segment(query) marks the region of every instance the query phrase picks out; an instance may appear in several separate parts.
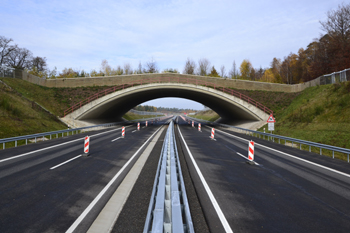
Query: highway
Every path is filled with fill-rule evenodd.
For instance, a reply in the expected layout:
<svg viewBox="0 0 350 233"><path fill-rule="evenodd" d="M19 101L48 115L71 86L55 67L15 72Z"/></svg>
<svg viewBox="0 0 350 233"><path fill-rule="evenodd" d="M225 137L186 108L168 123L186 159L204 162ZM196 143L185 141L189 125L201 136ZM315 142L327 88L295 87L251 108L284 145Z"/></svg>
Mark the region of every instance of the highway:
<svg viewBox="0 0 350 233"><path fill-rule="evenodd" d="M121 128L110 129L85 133L29 145L0 151L0 232L66 232L88 206L118 172L155 131L161 127L162 122L153 125L149 125L146 129L143 124L140 131L136 131L136 125L126 126L126 138L114 140L121 136ZM136 157L124 170L93 208L73 230L77 232L86 232L89 227L123 178L135 161ZM82 154L85 134L91 136L90 147L90 156L78 156Z"/></svg>
<svg viewBox="0 0 350 233"><path fill-rule="evenodd" d="M195 231L202 232L350 232L350 165L346 162L333 159L242 134L235 133L225 129L216 129L215 140L210 139L211 128L202 123L202 133L179 117L175 127L176 139ZM167 119L152 125L136 130L136 125L127 125L125 138L120 138L121 128L119 127L85 133L0 151L0 232L87 232L92 224L152 138L157 132L161 133L134 186L111 232L142 232L147 211L164 134L161 130ZM249 139L255 141L255 165L248 164L246 159ZM83 151L83 139L85 135L91 136L90 149L90 156L80 156Z"/></svg>
<svg viewBox="0 0 350 233"><path fill-rule="evenodd" d="M215 141L209 138L211 129L202 125L202 133L196 129L179 118L178 134L182 141L181 145L207 221L212 232L350 232L350 167L348 163L302 151L260 139L228 131L216 130ZM251 165L246 163L249 140L255 140L255 160L259 165ZM203 179L208 186L204 186ZM204 177L200 178L199 172ZM213 199L208 193L212 193Z"/></svg>

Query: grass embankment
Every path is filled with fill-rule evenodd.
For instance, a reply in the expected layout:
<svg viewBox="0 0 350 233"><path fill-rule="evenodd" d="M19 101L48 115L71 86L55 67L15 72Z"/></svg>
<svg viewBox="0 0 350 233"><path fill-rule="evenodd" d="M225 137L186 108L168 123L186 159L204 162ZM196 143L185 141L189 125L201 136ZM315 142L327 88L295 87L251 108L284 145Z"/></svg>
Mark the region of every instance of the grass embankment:
<svg viewBox="0 0 350 233"><path fill-rule="evenodd" d="M303 92L297 93L286 93L259 91L237 90L240 92L254 99L274 111L274 115L276 119L275 129L274 134L286 136L319 143L346 148L350 148L350 82L346 82L339 84L325 85L307 88ZM347 159L347 155L335 153L335 157L342 159ZM332 152L323 150L322 153L331 157ZM311 148L316 153L320 153L319 148ZM260 131L267 130L267 125L258 130ZM308 150L309 146L303 146L303 149ZM194 116L200 118L201 113Z"/></svg>
<svg viewBox="0 0 350 233"><path fill-rule="evenodd" d="M24 98L14 90L0 82L0 138L5 138L38 133L59 130L64 129L67 127L53 115L45 111L38 105Z"/></svg>
<svg viewBox="0 0 350 233"><path fill-rule="evenodd" d="M139 119L154 118L158 116L154 115L139 115L131 112L127 112L123 117L124 119L129 120L135 120ZM160 117L159 115L158 117Z"/></svg>
<svg viewBox="0 0 350 233"><path fill-rule="evenodd" d="M277 116L274 134L286 136L315 142L330 145L346 148L350 148L350 82L346 82L341 84L326 85L307 88L298 96L297 96L289 106ZM336 153L335 156L342 159L347 159L346 155ZM325 151L323 154L330 155L333 153L329 151ZM313 148L315 152L319 153L319 148ZM306 145L304 149L309 149Z"/></svg>
<svg viewBox="0 0 350 233"><path fill-rule="evenodd" d="M194 115L188 115L191 117L203 120L210 121L214 122L215 121L220 117L217 113L212 110L205 110L207 111L202 111L198 112Z"/></svg>
<svg viewBox="0 0 350 233"><path fill-rule="evenodd" d="M94 94L109 88L111 88L106 86L102 87L97 86L95 87L64 88L50 88L37 85L20 79L8 78L1 78L1 80L30 100L35 101L55 115L62 117L64 113L64 111L73 105L93 95Z"/></svg>

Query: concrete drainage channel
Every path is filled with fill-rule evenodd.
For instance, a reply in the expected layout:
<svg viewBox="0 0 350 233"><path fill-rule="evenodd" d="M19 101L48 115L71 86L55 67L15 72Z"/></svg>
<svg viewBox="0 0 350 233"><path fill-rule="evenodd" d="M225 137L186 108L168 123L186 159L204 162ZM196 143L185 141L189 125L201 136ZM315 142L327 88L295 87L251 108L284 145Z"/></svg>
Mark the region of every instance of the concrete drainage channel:
<svg viewBox="0 0 350 233"><path fill-rule="evenodd" d="M194 232L193 225L186 193L184 182L182 175L175 138L173 121L170 123L165 137L156 175L151 198L143 233L163 232L168 233Z"/></svg>

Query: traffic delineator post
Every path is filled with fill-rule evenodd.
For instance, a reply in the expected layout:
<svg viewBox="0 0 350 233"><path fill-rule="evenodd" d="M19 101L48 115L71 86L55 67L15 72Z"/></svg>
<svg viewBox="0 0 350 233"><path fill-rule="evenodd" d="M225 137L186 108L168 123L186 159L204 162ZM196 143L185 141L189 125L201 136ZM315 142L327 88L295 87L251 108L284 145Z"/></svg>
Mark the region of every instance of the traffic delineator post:
<svg viewBox="0 0 350 233"><path fill-rule="evenodd" d="M215 140L214 136L215 134L215 129L213 128L212 127L211 134L210 138L213 140Z"/></svg>
<svg viewBox="0 0 350 233"><path fill-rule="evenodd" d="M125 136L125 127L122 127L122 138L126 137Z"/></svg>
<svg viewBox="0 0 350 233"><path fill-rule="evenodd" d="M86 156L89 156L89 151L90 137L88 136L86 136L84 142L84 154L82 155Z"/></svg>
<svg viewBox="0 0 350 233"><path fill-rule="evenodd" d="M140 130L140 123L138 123L137 126L137 130Z"/></svg>
<svg viewBox="0 0 350 233"><path fill-rule="evenodd" d="M194 121L192 121L192 127L194 127Z"/></svg>
<svg viewBox="0 0 350 233"><path fill-rule="evenodd" d="M254 141L249 141L248 152L248 160L250 161L254 161Z"/></svg>
<svg viewBox="0 0 350 233"><path fill-rule="evenodd" d="M149 126L148 125L148 121L145 122L145 127Z"/></svg>
<svg viewBox="0 0 350 233"><path fill-rule="evenodd" d="M201 132L201 123L198 123L198 131Z"/></svg>

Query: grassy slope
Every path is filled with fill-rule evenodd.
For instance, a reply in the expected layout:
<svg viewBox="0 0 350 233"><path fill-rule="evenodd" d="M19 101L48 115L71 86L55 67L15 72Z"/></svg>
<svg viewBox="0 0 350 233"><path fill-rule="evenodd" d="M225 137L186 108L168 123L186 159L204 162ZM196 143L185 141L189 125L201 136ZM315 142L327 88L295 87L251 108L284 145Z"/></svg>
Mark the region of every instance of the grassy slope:
<svg viewBox="0 0 350 233"><path fill-rule="evenodd" d="M109 88L110 87L92 87L70 88L49 88L33 84L29 82L23 80L10 78L0 78L4 82L20 93L27 98L38 103L57 116L63 116L64 111L72 105L81 101L96 93Z"/></svg>
<svg viewBox="0 0 350 233"><path fill-rule="evenodd" d="M130 112L127 112L123 117L124 119L129 120L143 119L148 118L152 118L157 116L155 115L138 115L134 113Z"/></svg>
<svg viewBox="0 0 350 233"><path fill-rule="evenodd" d="M63 123L62 123L54 116L44 111L37 105L25 99L15 91L7 87L2 83L0 83L0 138L4 138L17 136L37 133L58 130L67 128Z"/></svg>
<svg viewBox="0 0 350 233"><path fill-rule="evenodd" d="M194 115L188 115L191 117L195 118L209 121L213 121L217 120L220 116L215 112L212 110L209 110L205 111L201 111Z"/></svg>

